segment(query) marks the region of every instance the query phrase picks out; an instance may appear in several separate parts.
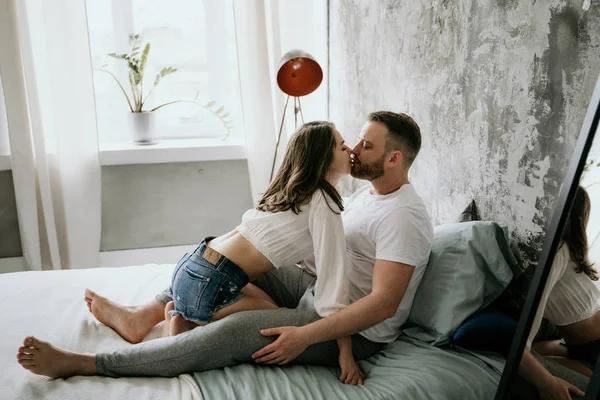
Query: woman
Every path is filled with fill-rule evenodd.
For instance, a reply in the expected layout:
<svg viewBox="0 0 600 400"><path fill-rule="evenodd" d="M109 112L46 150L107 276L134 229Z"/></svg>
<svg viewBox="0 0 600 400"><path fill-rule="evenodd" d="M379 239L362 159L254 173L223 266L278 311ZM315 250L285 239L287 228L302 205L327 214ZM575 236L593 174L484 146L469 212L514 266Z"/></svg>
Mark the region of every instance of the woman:
<svg viewBox="0 0 600 400"><path fill-rule="evenodd" d="M247 286L248 282L273 269L299 262L314 253L317 276L315 287L315 309L322 318L348 305L348 286L345 261L346 257L345 238L341 219L342 201L335 187L339 178L350 173L350 154L341 136L332 123L318 121L304 124L292 137L277 175L254 209L247 211L236 229L220 237L204 239L193 253L185 255L178 263L173 274L172 287L174 300L168 307L171 316L168 330L170 335L175 335L238 311L272 308L277 307L267 294L252 286ZM37 374L59 377L87 373L79 368L67 367L68 363L49 362L48 352L61 351L29 336L19 350L18 359L22 366ZM362 375L353 358L350 337L338 339L342 375L352 375L352 383L362 382ZM39 347L43 347L43 361L40 355ZM56 353L54 357L60 359L61 353Z"/></svg>
<svg viewBox="0 0 600 400"><path fill-rule="evenodd" d="M534 384L543 399L570 399L569 391L579 395L584 395L581 391L562 379L552 375L535 360L529 350L531 347L546 358L587 376L591 375L600 351L600 291L594 282L598 279L598 274L588 258L588 245L586 231L590 213L590 198L582 186L577 188L575 197L562 238L562 243L555 257L533 324L524 354L520 366L519 373ZM562 340L537 342L532 347L532 342L540 326L542 315L558 328Z"/></svg>

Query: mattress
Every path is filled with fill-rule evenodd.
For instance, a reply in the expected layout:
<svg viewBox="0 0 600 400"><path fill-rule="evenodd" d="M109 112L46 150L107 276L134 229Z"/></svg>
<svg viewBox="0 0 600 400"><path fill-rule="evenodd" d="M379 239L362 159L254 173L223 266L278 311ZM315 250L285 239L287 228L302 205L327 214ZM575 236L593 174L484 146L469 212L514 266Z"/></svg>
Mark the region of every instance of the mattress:
<svg viewBox="0 0 600 400"><path fill-rule="evenodd" d="M104 268L81 270L19 272L0 275L0 304L7 306L0 316L0 329L2 333L0 344L0 399L15 400L54 399L58 400L83 399L202 399L198 389L190 375L183 375L172 378L139 378L75 377L52 380L46 377L35 375L21 367L16 360L17 349L22 345L25 336L32 335L65 349L80 352L95 352L119 348L131 345L111 329L97 321L88 310L84 301L84 289L89 288L118 302L130 305L146 302L169 284L173 265L147 265L119 268ZM160 323L145 340L160 336Z"/></svg>

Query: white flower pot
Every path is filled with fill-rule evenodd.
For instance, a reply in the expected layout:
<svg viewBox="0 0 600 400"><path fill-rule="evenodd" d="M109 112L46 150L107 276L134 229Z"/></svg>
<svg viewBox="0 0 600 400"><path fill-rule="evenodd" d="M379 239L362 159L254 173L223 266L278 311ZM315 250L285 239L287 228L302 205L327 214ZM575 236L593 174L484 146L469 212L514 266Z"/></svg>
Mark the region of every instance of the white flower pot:
<svg viewBox="0 0 600 400"><path fill-rule="evenodd" d="M134 135L134 141L139 144L153 144L155 135L154 133L155 127L155 116L153 112L143 112L139 113L131 113L132 128Z"/></svg>

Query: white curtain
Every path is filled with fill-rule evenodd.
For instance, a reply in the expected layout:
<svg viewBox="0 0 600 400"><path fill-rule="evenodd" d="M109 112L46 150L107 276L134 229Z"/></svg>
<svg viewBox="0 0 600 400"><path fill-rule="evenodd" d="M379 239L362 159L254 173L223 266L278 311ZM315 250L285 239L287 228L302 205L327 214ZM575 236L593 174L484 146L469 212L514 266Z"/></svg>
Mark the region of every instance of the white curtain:
<svg viewBox="0 0 600 400"><path fill-rule="evenodd" d="M92 75L85 5L85 1L0 0L0 69L5 96L15 191L24 257L28 267L35 270L46 269L85 268L98 266L101 222L100 170Z"/></svg>
<svg viewBox="0 0 600 400"><path fill-rule="evenodd" d="M285 96L276 85L276 75L278 64L282 55L290 50L298 48L308 52L316 58L324 71L324 80L317 91L301 99L305 122L320 119L327 119L327 4L320 0L312 0L297 2L274 0L256 0L252 1L234 1L234 9L240 82L246 139L248 165L253 200L256 201L262 192L268 187L275 149L275 145L285 103ZM275 170L277 170L288 140L293 131L293 107L288 106L286 117L287 123L282 136Z"/></svg>

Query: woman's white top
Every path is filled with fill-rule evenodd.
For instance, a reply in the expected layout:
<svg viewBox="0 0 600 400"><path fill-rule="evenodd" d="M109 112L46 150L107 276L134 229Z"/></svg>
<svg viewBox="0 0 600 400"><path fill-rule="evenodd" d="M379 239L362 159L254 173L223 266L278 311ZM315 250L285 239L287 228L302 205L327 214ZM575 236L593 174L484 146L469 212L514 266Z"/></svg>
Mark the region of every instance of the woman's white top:
<svg viewBox="0 0 600 400"><path fill-rule="evenodd" d="M346 245L343 225L339 209L334 201L317 189L308 204L302 207L300 214L295 214L290 210L279 212L266 212L252 209L244 213L241 224L236 227L237 231L271 262L275 268L294 265L314 253L316 265L317 280L315 286L315 309L320 316L324 317L337 311L349 304L349 290L346 261Z"/></svg>
<svg viewBox="0 0 600 400"><path fill-rule="evenodd" d="M592 317L600 308L600 291L594 282L584 272L576 273L576 263L571 260L568 246L563 244L555 256L551 269L530 333L527 344L529 350L541 323L542 315L555 325L560 326L569 325Z"/></svg>

